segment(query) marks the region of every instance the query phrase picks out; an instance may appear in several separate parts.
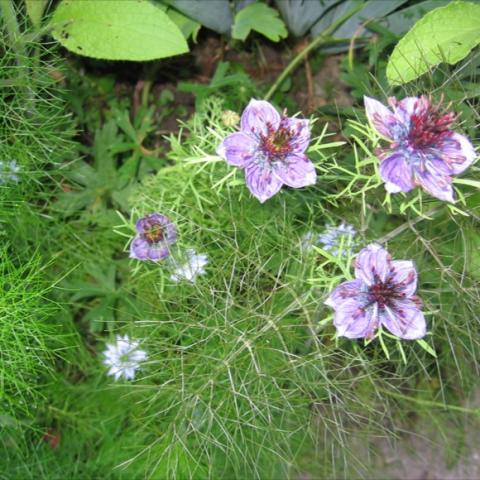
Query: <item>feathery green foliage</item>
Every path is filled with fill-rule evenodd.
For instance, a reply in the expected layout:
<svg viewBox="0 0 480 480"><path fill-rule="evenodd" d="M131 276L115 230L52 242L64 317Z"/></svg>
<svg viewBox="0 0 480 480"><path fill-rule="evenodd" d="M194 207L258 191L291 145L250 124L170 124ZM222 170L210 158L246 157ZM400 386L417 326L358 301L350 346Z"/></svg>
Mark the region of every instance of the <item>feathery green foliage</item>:
<svg viewBox="0 0 480 480"><path fill-rule="evenodd" d="M15 160L20 167L19 180L0 185L1 248L0 401L0 478L211 479L294 478L307 474L314 478L370 478L372 459L381 454L369 440L382 437L394 442L424 420L432 424L438 434L451 439L450 458L458 460L464 425L479 418L479 410L467 405L478 379L480 290L478 165L455 179L459 201L452 207L416 190L407 195L387 195L378 173L378 138L366 124L362 107L341 110L331 125L314 115L309 156L316 165L318 184L304 189L285 189L262 205L246 189L242 172L229 166L214 153L221 140L236 129L231 109L239 110L255 90L255 83L231 63L220 63L209 85L184 84L183 89L197 94L197 111L160 145L156 123L167 108L145 90L139 107L111 86L108 94L95 90L89 74L64 68L58 52L34 40L28 29L3 22L1 32L5 54L0 61L0 159ZM385 332L372 342L336 338L330 309L323 303L337 283L352 277L352 262L359 249L372 242L381 242L396 259L414 259L419 273L419 294L424 302L429 334L423 341L402 342ZM457 67L444 66L401 90L386 91L385 64L379 60L382 50L393 47L395 36L387 36L345 64L345 77L357 97L429 93L438 98L442 92L461 115L461 127L478 145L478 56L473 53ZM178 227L178 243L171 249L174 261L189 247L209 257L205 275L192 282L175 282L171 277L174 262L146 263L127 258L136 219L154 211L167 215ZM121 333L139 340L148 357L132 382L114 382L103 363L105 346ZM305 242L305 236L346 221L357 229L354 247L341 256ZM84 133L74 141L74 124ZM286 99L288 89L273 97Z"/></svg>

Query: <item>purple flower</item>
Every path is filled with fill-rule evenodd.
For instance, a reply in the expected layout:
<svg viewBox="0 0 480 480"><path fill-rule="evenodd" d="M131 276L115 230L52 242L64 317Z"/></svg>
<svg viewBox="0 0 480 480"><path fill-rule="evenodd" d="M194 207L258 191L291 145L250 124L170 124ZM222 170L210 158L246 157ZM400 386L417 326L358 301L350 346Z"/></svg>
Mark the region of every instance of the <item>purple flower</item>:
<svg viewBox="0 0 480 480"><path fill-rule="evenodd" d="M285 116L281 116L269 102L252 99L242 114L240 122L240 131L227 136L217 149L217 154L223 158L231 165L244 169L247 186L253 195L262 203L277 193L284 184L294 188L298 188L314 184L316 180L316 174L314 166L304 153L309 144L310 138L309 122L305 119L290 118Z"/></svg>
<svg viewBox="0 0 480 480"><path fill-rule="evenodd" d="M437 199L454 202L454 194L452 186L452 176L461 173L471 165L476 157L474 147L465 136L455 132L451 128L457 117L453 112L448 113L439 105L432 105L430 99L425 96L418 97L407 97L398 102L393 96L389 100L390 110L375 99L364 97L367 116L371 125L383 138L391 143L390 148L379 150L380 166L380 174L385 183L386 190L391 193L408 192L416 186L420 186Z"/></svg>
<svg viewBox="0 0 480 480"><path fill-rule="evenodd" d="M350 338L371 338L378 327L382 325L395 335L404 339L420 339L426 334L426 324L424 316L421 310L421 301L415 294L417 286L417 274L413 261L393 261L387 251L377 244L372 244L361 250L354 262L356 279L342 283L331 293L325 304L331 307L335 310L334 322L338 335Z"/></svg>
<svg viewBox="0 0 480 480"><path fill-rule="evenodd" d="M169 249L170 245L174 244L176 240L176 227L167 217L158 213L152 213L138 220L136 224L137 233L130 246L130 258L134 258L140 260L145 260L158 261L166 258L169 254Z"/></svg>

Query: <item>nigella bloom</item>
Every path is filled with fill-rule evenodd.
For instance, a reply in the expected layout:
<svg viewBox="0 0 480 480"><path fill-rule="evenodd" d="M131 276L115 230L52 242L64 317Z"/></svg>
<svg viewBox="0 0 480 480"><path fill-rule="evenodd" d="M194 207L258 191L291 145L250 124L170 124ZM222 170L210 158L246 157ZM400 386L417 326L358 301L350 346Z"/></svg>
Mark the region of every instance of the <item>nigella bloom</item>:
<svg viewBox="0 0 480 480"><path fill-rule="evenodd" d="M148 356L146 352L138 348L140 343L139 341L129 339L128 335L124 335L123 337L117 335L115 344L107 344L107 348L104 352L105 357L104 362L106 366L110 367L107 374L114 376L117 381L122 375L128 380L133 379L135 375L135 371L140 367L140 363L147 360Z"/></svg>
<svg viewBox="0 0 480 480"><path fill-rule="evenodd" d="M8 162L0 161L0 184L5 184L10 182L19 183L19 178L18 174L20 170L19 166L15 160Z"/></svg>
<svg viewBox="0 0 480 480"><path fill-rule="evenodd" d="M185 280L194 283L198 275L203 275L206 273L204 268L208 263L207 255L203 254L198 254L194 249L188 249L185 253L185 262L180 264L173 261L171 262L174 266L174 270L171 276L171 281L178 282Z"/></svg>
<svg viewBox="0 0 480 480"><path fill-rule="evenodd" d="M392 97L389 101L392 111L373 98L364 97L367 116L372 127L385 139L391 143L390 148L379 150L380 166L380 173L387 191L393 193L410 191L417 185L438 199L454 202L454 195L452 184L452 176L462 173L476 158L474 147L465 136L451 129L457 118L453 112L448 113L439 105L433 105L430 99L425 96L420 97L407 97L400 101Z"/></svg>
<svg viewBox="0 0 480 480"><path fill-rule="evenodd" d="M332 292L325 303L335 310L334 322L338 335L350 338L372 338L376 329L381 325L397 336L404 339L420 339L426 334L426 324L424 316L421 310L421 301L415 294L417 286L417 272L412 261L393 261L388 252L377 244L372 244L361 250L354 262L356 279L342 283Z"/></svg>
<svg viewBox="0 0 480 480"><path fill-rule="evenodd" d="M316 180L316 173L313 163L306 157L305 152L310 142L310 132L308 120L281 116L270 103L252 99L242 114L240 121L240 131L227 136L217 149L217 154L223 158L231 165L244 169L247 186L253 195L262 203L277 193L284 184L294 188L298 188L314 184Z"/></svg>
<svg viewBox="0 0 480 480"><path fill-rule="evenodd" d="M318 241L324 250L329 251L332 255L336 256L340 254L345 255L351 250L354 245L354 236L356 235L356 231L352 225L343 222L338 226L328 225L323 233L318 236Z"/></svg>
<svg viewBox="0 0 480 480"><path fill-rule="evenodd" d="M167 257L170 252L169 247L176 242L176 227L167 217L158 213L152 213L138 220L136 224L137 233L130 246L130 258L134 258L140 260L145 260L158 261Z"/></svg>

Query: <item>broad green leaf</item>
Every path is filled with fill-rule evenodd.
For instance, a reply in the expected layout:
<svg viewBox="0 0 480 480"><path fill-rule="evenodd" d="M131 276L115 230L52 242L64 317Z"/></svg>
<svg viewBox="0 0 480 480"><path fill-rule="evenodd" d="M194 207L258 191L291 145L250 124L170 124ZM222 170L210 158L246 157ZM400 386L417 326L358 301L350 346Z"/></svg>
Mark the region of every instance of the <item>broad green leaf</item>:
<svg viewBox="0 0 480 480"><path fill-rule="evenodd" d="M318 0L275 0L275 4L280 11L291 32L297 37L304 35L317 20L331 7L333 3L332 1Z"/></svg>
<svg viewBox="0 0 480 480"><path fill-rule="evenodd" d="M434 9L448 4L452 0L425 0L389 14L384 20L386 26L390 32L399 35L404 35L413 25L417 21L430 11Z"/></svg>
<svg viewBox="0 0 480 480"><path fill-rule="evenodd" d="M311 30L311 35L315 37L321 34L335 22L345 15L353 11L361 6L361 8L337 28L333 35L334 37L347 39L371 35L367 27L370 22L380 19L401 6L407 0L344 0L339 2L335 2L334 6L326 11L319 21L314 24ZM329 46L323 50L333 53L343 51L348 49L349 41L342 44Z"/></svg>
<svg viewBox="0 0 480 480"><path fill-rule="evenodd" d="M245 40L249 34L251 30L254 30L271 40L276 42L283 38L287 37L288 33L285 24L279 17L279 12L263 3L255 3L247 6L236 14L234 24L232 28L232 37L241 40Z"/></svg>
<svg viewBox="0 0 480 480"><path fill-rule="evenodd" d="M191 37L195 43L200 29L202 25L198 22L195 21L176 10L171 8L167 9L167 13L170 18L177 26L182 32L185 38L187 39Z"/></svg>
<svg viewBox="0 0 480 480"><path fill-rule="evenodd" d="M382 18L401 6L407 1L405 0L381 0L380 2L377 0L371 0L366 2L362 9L341 25L335 32L335 37L344 38L351 38L357 34L360 35L368 34L368 30L363 26L369 22L369 21ZM354 4L349 10L356 6Z"/></svg>
<svg viewBox="0 0 480 480"><path fill-rule="evenodd" d="M58 6L52 18L53 36L67 49L78 54L101 59L118 60L145 61L177 55L188 51L188 46L181 31L162 9L146 0L63 0Z"/></svg>
<svg viewBox="0 0 480 480"><path fill-rule="evenodd" d="M27 13L32 23L35 28L39 28L40 27L43 15L44 12L49 0L25 0L25 4Z"/></svg>
<svg viewBox="0 0 480 480"><path fill-rule="evenodd" d="M200 23L204 26L213 30L219 33L229 33L232 23L232 14L229 0L164 0L165 4L172 6L184 14Z"/></svg>
<svg viewBox="0 0 480 480"><path fill-rule="evenodd" d="M413 80L425 73L431 68L442 62L454 64L466 57L473 48L480 43L480 5L468 2L458 1L431 11L415 24L411 30L402 38L395 48L389 60L387 67L387 77L390 84L395 85L403 84Z"/></svg>

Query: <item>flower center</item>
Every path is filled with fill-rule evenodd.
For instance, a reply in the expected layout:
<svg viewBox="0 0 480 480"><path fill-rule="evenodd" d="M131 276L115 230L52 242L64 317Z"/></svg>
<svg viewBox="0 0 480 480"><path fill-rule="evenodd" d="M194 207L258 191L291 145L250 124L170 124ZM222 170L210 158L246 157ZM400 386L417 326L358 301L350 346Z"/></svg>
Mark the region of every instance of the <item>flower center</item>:
<svg viewBox="0 0 480 480"><path fill-rule="evenodd" d="M129 352L122 353L119 358L119 362L125 364L130 362L130 351L127 351Z"/></svg>
<svg viewBox="0 0 480 480"><path fill-rule="evenodd" d="M146 228L142 235L149 244L155 244L165 239L164 233L164 229L160 224L156 222L154 223L152 222L147 230Z"/></svg>
<svg viewBox="0 0 480 480"><path fill-rule="evenodd" d="M383 309L387 306L391 306L393 301L402 297L402 293L398 293L397 285L393 283L391 279L387 279L385 282L381 282L378 277L376 283L370 286L367 293L368 299L369 304L377 303L379 309Z"/></svg>
<svg viewBox="0 0 480 480"><path fill-rule="evenodd" d="M422 96L418 101L415 111L410 118L410 128L408 136L408 143L414 148L422 149L435 146L445 138L451 135L451 127L458 117L452 112L446 113L440 104L434 107L426 97Z"/></svg>
<svg viewBox="0 0 480 480"><path fill-rule="evenodd" d="M295 134L292 130L285 126L281 120L280 126L275 131L271 124L267 123L267 135L260 134L260 142L261 148L265 154L269 159L276 160L282 159L287 155L292 152L293 148L292 140Z"/></svg>

